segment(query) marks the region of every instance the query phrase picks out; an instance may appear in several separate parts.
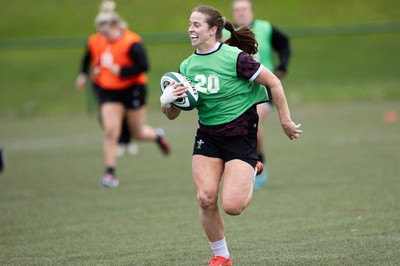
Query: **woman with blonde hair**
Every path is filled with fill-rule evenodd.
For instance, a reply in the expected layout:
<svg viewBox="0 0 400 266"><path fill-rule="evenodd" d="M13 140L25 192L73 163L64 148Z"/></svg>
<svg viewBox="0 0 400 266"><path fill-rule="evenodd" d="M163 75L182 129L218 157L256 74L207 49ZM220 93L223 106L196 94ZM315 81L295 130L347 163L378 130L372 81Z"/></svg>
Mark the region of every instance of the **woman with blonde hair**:
<svg viewBox="0 0 400 266"><path fill-rule="evenodd" d="M103 154L104 152L105 173L99 182L103 187L117 187L119 182L115 175L117 145L121 130L123 118L126 117L130 131L137 140L155 141L166 156L170 151L169 144L162 129L156 129L146 124L146 89L147 77L145 73L149 68L146 53L140 36L132 31L126 29L127 25L114 10L116 6L114 1L106 1L102 4L100 13L96 16L95 23L98 32L89 37L81 71L76 82L77 88L81 90L85 87L88 74L98 94L100 105L100 116L104 131Z"/></svg>

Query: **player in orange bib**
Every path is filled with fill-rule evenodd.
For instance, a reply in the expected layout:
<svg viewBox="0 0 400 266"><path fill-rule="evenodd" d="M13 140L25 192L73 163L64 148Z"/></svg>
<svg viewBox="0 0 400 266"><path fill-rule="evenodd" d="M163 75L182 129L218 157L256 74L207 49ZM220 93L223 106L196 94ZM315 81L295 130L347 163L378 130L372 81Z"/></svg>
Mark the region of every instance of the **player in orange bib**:
<svg viewBox="0 0 400 266"><path fill-rule="evenodd" d="M137 140L155 140L165 155L169 154L170 149L163 130L151 127L146 124L146 110L145 106L147 77L145 73L149 67L144 47L138 34L126 29L126 23L120 19L119 15L114 10L116 4L112 1L104 1L100 12L96 17L95 22L98 32L89 37L87 45L87 51L84 57L82 70L76 81L77 88L83 91L89 74L99 100L100 106L100 116L104 131L104 142L103 147L106 172L99 182L103 187L117 187L119 182L115 175L117 145L121 130L123 118L126 117L130 131Z"/></svg>

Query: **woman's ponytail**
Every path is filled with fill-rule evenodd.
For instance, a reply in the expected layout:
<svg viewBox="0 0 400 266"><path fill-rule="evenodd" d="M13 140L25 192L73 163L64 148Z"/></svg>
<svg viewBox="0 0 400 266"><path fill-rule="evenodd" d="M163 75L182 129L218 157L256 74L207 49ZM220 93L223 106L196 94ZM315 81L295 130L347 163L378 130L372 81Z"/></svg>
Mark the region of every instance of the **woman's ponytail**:
<svg viewBox="0 0 400 266"><path fill-rule="evenodd" d="M227 30L231 33L231 37L225 41L225 44L229 44L228 45L237 47L247 53L251 55L257 54L258 50L258 43L255 37L255 35L253 31L248 27L247 26L243 26L237 29L234 29L234 27L232 23L228 20L226 20L224 27Z"/></svg>
<svg viewBox="0 0 400 266"><path fill-rule="evenodd" d="M199 6L192 10L195 12L199 12L205 14L207 17L206 21L210 28L217 27L216 37L217 41L222 40L222 32L224 28L231 33L231 37L225 41L226 44L237 47L247 53L252 55L258 53L258 44L255 38L253 31L248 27L241 27L235 30L235 29L232 23L224 17L222 17L221 13L213 7L207 6Z"/></svg>

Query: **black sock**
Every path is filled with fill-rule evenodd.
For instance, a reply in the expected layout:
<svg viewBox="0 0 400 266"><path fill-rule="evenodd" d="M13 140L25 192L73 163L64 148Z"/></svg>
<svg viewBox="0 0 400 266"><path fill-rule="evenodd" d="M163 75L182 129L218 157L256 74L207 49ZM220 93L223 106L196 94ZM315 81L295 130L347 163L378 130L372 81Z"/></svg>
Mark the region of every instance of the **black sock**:
<svg viewBox="0 0 400 266"><path fill-rule="evenodd" d="M131 136L128 125L126 119L124 119L122 125L121 133L119 139L119 144L129 144L130 140L131 140Z"/></svg>
<svg viewBox="0 0 400 266"><path fill-rule="evenodd" d="M157 128L156 131L156 139L155 141L159 143L160 143L161 139L163 138L165 134L163 130L161 128Z"/></svg>
<svg viewBox="0 0 400 266"><path fill-rule="evenodd" d="M106 167L106 174L110 174L114 175L115 171L115 168L113 167Z"/></svg>
<svg viewBox="0 0 400 266"><path fill-rule="evenodd" d="M260 162L264 163L264 155L265 154L261 153L259 154L258 155L258 159Z"/></svg>

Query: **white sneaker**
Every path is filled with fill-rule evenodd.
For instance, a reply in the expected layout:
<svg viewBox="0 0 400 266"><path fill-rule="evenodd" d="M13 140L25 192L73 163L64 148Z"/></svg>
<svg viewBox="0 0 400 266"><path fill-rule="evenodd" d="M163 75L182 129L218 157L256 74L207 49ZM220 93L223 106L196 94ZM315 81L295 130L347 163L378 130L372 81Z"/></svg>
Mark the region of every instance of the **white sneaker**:
<svg viewBox="0 0 400 266"><path fill-rule="evenodd" d="M100 185L104 187L108 187L113 188L117 187L119 185L119 181L114 175L110 174L107 174L101 178L100 181Z"/></svg>
<svg viewBox="0 0 400 266"><path fill-rule="evenodd" d="M138 154L139 154L139 148L136 142L133 141L129 143L127 147L128 152L132 155L134 156Z"/></svg>

